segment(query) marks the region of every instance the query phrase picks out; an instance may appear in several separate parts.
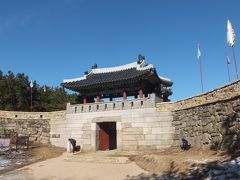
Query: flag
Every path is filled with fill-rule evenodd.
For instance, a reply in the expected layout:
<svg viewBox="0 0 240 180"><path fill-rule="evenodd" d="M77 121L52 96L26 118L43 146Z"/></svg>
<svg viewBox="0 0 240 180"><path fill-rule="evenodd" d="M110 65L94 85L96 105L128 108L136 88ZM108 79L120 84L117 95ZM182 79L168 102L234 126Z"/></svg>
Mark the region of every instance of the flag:
<svg viewBox="0 0 240 180"><path fill-rule="evenodd" d="M227 65L228 64L230 64L230 60L228 56L226 56Z"/></svg>
<svg viewBox="0 0 240 180"><path fill-rule="evenodd" d="M199 60L201 56L201 53L200 48L198 43L198 47L197 58Z"/></svg>
<svg viewBox="0 0 240 180"><path fill-rule="evenodd" d="M30 86L32 89L33 85L33 81L30 82Z"/></svg>
<svg viewBox="0 0 240 180"><path fill-rule="evenodd" d="M235 35L233 27L230 21L228 19L227 21L227 42L229 45L230 46L234 46L235 40Z"/></svg>

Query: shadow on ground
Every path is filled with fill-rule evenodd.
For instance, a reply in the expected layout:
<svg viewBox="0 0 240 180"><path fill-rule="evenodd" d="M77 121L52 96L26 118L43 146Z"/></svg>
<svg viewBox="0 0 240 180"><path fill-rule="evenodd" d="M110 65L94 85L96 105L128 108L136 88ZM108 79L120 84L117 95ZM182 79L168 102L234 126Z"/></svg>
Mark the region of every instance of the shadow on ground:
<svg viewBox="0 0 240 180"><path fill-rule="evenodd" d="M240 157L231 160L219 161L214 161L209 163L203 164L199 164L195 163L188 167L190 168L184 172L179 172L179 170L173 161L170 165L169 170L162 173L143 173L136 176L132 176L132 177L128 176L127 175L126 180L179 180L194 180L211 179L222 180L227 179L236 180L240 179Z"/></svg>

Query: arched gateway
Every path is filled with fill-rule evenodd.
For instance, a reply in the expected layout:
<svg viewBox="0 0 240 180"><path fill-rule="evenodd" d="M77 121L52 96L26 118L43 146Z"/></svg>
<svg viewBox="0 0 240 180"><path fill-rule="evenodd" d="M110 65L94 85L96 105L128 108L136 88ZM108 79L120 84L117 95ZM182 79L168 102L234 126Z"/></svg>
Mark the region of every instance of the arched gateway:
<svg viewBox="0 0 240 180"><path fill-rule="evenodd" d="M74 105L67 104L66 123L67 131L65 135L76 139L84 150L105 150L110 149L126 150L157 149L161 146L168 145L167 140L171 139L171 117L167 115L162 120L162 116L156 110L155 106L157 102L169 101L168 97L172 94L171 87L173 83L169 79L158 76L155 68L151 64L147 64L144 57L139 55L138 61L125 65L107 68L98 68L95 63L90 72L85 72L83 77L72 79L65 79L62 84L63 87L79 93L81 100L80 104ZM168 137L165 132L163 140L157 136L163 127L169 128Z"/></svg>

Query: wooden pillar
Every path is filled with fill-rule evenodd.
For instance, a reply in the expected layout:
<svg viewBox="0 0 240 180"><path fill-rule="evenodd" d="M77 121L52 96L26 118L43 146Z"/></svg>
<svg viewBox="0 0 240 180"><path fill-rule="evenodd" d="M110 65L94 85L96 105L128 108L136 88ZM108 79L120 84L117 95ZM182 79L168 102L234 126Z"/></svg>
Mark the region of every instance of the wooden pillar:
<svg viewBox="0 0 240 180"><path fill-rule="evenodd" d="M100 98L101 99L99 94L98 96L97 94L96 98L96 102L100 102Z"/></svg>
<svg viewBox="0 0 240 180"><path fill-rule="evenodd" d="M138 93L135 93L134 98L137 99L138 97Z"/></svg>
<svg viewBox="0 0 240 180"><path fill-rule="evenodd" d="M167 96L163 96L163 102L168 102L169 101Z"/></svg>
<svg viewBox="0 0 240 180"><path fill-rule="evenodd" d="M139 91L139 98L143 98L144 96L143 90L141 88Z"/></svg>
<svg viewBox="0 0 240 180"><path fill-rule="evenodd" d="M83 104L86 104L87 102L87 97L85 95L83 98Z"/></svg>
<svg viewBox="0 0 240 180"><path fill-rule="evenodd" d="M125 90L123 93L123 100L127 100L127 92Z"/></svg>

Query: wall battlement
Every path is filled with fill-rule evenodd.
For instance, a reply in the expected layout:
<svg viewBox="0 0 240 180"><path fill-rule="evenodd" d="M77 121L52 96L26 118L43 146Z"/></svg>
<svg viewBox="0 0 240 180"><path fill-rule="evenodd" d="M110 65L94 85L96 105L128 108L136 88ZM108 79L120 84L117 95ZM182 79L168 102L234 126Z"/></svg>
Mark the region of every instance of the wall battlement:
<svg viewBox="0 0 240 180"><path fill-rule="evenodd" d="M49 119L47 120L53 119L51 120L57 119L61 119L65 118L65 111L46 112L29 112L13 111L0 111L0 118L18 119Z"/></svg>
<svg viewBox="0 0 240 180"><path fill-rule="evenodd" d="M151 108L155 108L156 104L157 101L158 103L160 99L154 94L149 94L148 97L135 99L120 100L116 100L108 102L99 102L91 103L70 105L70 103L67 104L67 109L66 113L68 114L75 113L81 113L98 112L107 111L126 110L136 109Z"/></svg>
<svg viewBox="0 0 240 180"><path fill-rule="evenodd" d="M201 106L218 102L229 100L240 96L240 80L238 80L233 82L215 89L198 95L181 100L173 102L169 102L157 103L156 106L157 107L159 111L176 111L185 109L192 108L199 106Z"/></svg>
<svg viewBox="0 0 240 180"><path fill-rule="evenodd" d="M179 146L181 143L181 139L184 138L188 140L193 146L201 148L222 149L226 150L240 148L240 80L239 80L197 96L192 97L182 100L174 102L168 103L161 103L157 104L158 111L171 111L173 114L173 125L175 128L175 132L173 138L173 146Z"/></svg>

